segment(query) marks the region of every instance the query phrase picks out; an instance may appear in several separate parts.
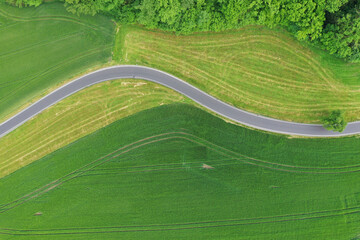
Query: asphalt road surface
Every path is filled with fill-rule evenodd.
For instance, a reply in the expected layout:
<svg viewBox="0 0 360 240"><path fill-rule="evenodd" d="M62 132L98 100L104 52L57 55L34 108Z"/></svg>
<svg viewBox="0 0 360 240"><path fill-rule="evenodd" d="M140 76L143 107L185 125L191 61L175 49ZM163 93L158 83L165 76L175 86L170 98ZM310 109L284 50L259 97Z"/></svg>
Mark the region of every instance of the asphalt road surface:
<svg viewBox="0 0 360 240"><path fill-rule="evenodd" d="M349 123L344 132L340 133L325 130L321 125L296 123L274 119L251 113L234 107L215 98L182 80L164 72L155 69L142 66L128 65L122 65L102 69L78 78L54 91L11 118L0 125L0 138L12 131L27 121L41 112L59 101L76 92L87 87L103 81L126 78L130 78L143 79L163 85L172 89L188 97L203 106L220 115L247 126L271 132L291 135L295 135L319 137L330 137L351 135L360 133L360 121Z"/></svg>

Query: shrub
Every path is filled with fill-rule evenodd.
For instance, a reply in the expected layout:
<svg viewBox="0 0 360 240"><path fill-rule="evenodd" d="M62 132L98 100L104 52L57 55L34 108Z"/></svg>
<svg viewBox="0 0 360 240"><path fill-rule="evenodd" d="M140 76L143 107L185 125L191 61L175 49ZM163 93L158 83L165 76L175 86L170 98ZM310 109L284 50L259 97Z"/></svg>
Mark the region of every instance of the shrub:
<svg viewBox="0 0 360 240"><path fill-rule="evenodd" d="M339 110L334 110L336 111L332 111L329 116L323 119L323 126L328 130L336 131L340 132L344 131L347 125L347 123L344 117L344 116L343 112Z"/></svg>

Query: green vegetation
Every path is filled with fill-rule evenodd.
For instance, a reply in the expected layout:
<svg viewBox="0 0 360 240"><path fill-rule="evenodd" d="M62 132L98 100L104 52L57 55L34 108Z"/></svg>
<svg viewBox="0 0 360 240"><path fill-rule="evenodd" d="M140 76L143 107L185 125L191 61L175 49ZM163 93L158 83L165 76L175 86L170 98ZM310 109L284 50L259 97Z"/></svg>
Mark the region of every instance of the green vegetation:
<svg viewBox="0 0 360 240"><path fill-rule="evenodd" d="M356 0L276 0L272 1L258 0L215 0L209 1L197 0L99 0L65 0L65 5L69 11L75 14L90 14L103 13L111 16L123 23L139 23L151 28L156 28L183 33L189 33L199 31L220 31L237 28L251 24L264 25L270 27L281 26L292 32L299 40L307 40L317 45L340 57L346 58L351 61L360 61L360 3ZM6 0L10 2L19 2L34 5L39 4L40 0Z"/></svg>
<svg viewBox="0 0 360 240"><path fill-rule="evenodd" d="M336 109L346 111L346 119L350 121L360 120L360 64L350 64L331 56L321 51L304 46L284 31L280 30L274 31L264 27L254 26L246 27L237 31L228 31L220 33L203 33L186 36L177 36L166 32L146 30L138 27L120 26L116 38L114 58L122 64L134 64L150 66L170 73L185 80L212 95L237 107L261 114L280 119L301 122L320 123L322 118L327 116L331 110Z"/></svg>
<svg viewBox="0 0 360 240"><path fill-rule="evenodd" d="M1 18L4 23L1 27L7 32L0 37L3 43L0 48L6 49L6 53L1 56L5 60L1 67L3 74L0 79L0 119L4 119L17 111L32 99L44 94L51 87L85 70L90 66L105 62L109 64L139 64L158 68L184 79L216 97L233 105L259 114L290 121L318 123L333 109L339 109L346 112L345 118L349 121L359 120L360 112L360 64L350 64L331 56L323 51L301 44L284 30L255 26L249 26L239 30L216 33L204 33L180 36L164 32L146 30L140 27L119 25L117 31L114 47L112 43L113 27L108 18L76 17L65 12L59 3L44 4L37 8L25 9L18 9L1 4ZM111 49L113 49L113 62L109 63ZM29 44L33 44L16 50L20 44ZM42 30L34 31L30 30L37 27ZM21 34L28 35L24 39Z"/></svg>
<svg viewBox="0 0 360 240"><path fill-rule="evenodd" d="M360 210L359 174L360 139L356 137L329 139L290 138L256 131L233 125L190 105L176 104L153 107L174 102L191 102L171 90L146 81L122 80L95 85L60 102L0 140L0 239L221 239L353 239L359 236ZM339 109L328 118L325 126L339 130L346 125L343 119L360 120L360 65L347 63L299 43L283 30L252 26L236 31L179 36L132 26L119 26L113 47L113 24L105 17L75 17L63 11L60 3L50 3L35 9L19 10L0 3L0 31L7 33L0 35L1 66L0 89L0 120L16 110L27 101L42 94L48 89L96 64L108 62L113 48L113 59L120 63L147 65L164 70L184 79L211 94L238 107L277 118L307 122L317 122L328 114L330 109ZM138 22L148 26L184 33L200 30L219 30L235 28L251 23L286 27L300 39L313 40L333 53L353 60L357 59L359 29L348 23L357 22L356 7L347 10L356 1L273 1L266 4L262 1L166 1L141 0L66 1L68 10L74 13L108 13L121 21ZM39 0L7 0L17 6L38 5ZM346 110L346 117L340 114Z"/></svg>
<svg viewBox="0 0 360 240"><path fill-rule="evenodd" d="M190 102L181 95L170 89L150 82L131 79L131 80L124 79L100 83L83 90L65 99L46 110L11 133L0 139L0 178L13 172L18 169L31 163L52 152L117 120L135 113L139 111L165 104L176 102Z"/></svg>
<svg viewBox="0 0 360 240"><path fill-rule="evenodd" d="M347 123L343 115L343 114L344 113L339 110L334 110L336 111L332 111L328 117L323 119L323 125L327 130L331 130L335 131L342 132L344 131L347 125Z"/></svg>
<svg viewBox="0 0 360 240"><path fill-rule="evenodd" d="M189 33L199 31L220 31L237 28L251 24L264 25L269 27L280 26L284 27L295 35L299 40L307 40L322 47L331 53L343 58L353 61L360 61L360 3L356 0L283 0L268 1L260 0L229 0L225 1L219 0L215 1L193 0L148 0L132 1L117 0L83 1L65 0L68 10L74 13L94 14L101 12L113 16L123 23L136 22L151 28L156 28L173 31L180 33Z"/></svg>
<svg viewBox="0 0 360 240"><path fill-rule="evenodd" d="M327 23L324 28L322 37L319 40L323 48L327 50L331 53L343 58L347 58L351 61L360 62L360 2L355 0L351 0L348 4L341 8L341 11L335 13L329 16Z"/></svg>
<svg viewBox="0 0 360 240"><path fill-rule="evenodd" d="M360 206L359 173L360 139L355 137L336 139L289 139L283 136L271 135L229 124L207 113L189 105L177 104L150 109L120 120L33 163L0 180L0 230L2 239L176 239L350 239L359 235Z"/></svg>
<svg viewBox="0 0 360 240"><path fill-rule="evenodd" d="M36 8L18 9L3 3L0 3L0 87L0 120L4 118L15 111L35 97L39 97L45 90L73 77L77 74L81 73L96 65L102 64L110 60L114 36L114 24L107 18L102 16L92 17L77 17L67 12L61 3L47 3Z"/></svg>
<svg viewBox="0 0 360 240"><path fill-rule="evenodd" d="M40 5L43 1L44 0L6 0L4 1L10 4L18 7L22 7L26 6L26 7L30 6L34 6L36 7Z"/></svg>

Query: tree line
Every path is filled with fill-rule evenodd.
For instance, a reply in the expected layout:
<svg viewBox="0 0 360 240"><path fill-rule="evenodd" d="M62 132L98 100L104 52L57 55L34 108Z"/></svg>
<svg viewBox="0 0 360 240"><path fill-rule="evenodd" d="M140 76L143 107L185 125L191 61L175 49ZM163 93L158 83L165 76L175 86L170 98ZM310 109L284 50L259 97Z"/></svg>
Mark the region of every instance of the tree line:
<svg viewBox="0 0 360 240"><path fill-rule="evenodd" d="M175 32L179 34L187 34L200 31L219 31L239 28L246 25L253 24L264 25L270 27L282 26L295 35L297 39L307 41L320 47L337 56L353 62L360 62L360 0L63 0L68 11L77 14L87 14L94 15L100 13L111 16L121 23L138 23L150 28L156 28ZM18 6L39 6L43 0L4 0L9 3Z"/></svg>

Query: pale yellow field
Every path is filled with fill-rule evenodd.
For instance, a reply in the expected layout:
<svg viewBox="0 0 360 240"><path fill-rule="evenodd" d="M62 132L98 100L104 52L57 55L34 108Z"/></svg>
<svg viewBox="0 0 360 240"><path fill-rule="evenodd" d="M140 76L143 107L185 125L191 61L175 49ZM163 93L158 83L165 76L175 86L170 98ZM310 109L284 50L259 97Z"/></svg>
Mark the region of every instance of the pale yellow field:
<svg viewBox="0 0 360 240"><path fill-rule="evenodd" d="M190 102L181 95L165 87L149 82L130 79L132 80L117 80L98 84L77 93L67 98L46 110L11 133L0 139L0 177L7 175L24 166L58 149L119 119L143 110L165 104L177 102Z"/></svg>
<svg viewBox="0 0 360 240"><path fill-rule="evenodd" d="M330 111L339 109L344 110L348 121L360 120L360 64L348 64L337 60L324 52L318 53L304 46L283 31L276 31L258 26L250 26L239 30L217 33L204 33L185 36L179 36L158 31L151 31L136 27L120 27L117 38L118 50L116 57L120 63L146 65L171 73L183 79L216 97L235 106L249 111L279 119L300 122L319 123L322 117L327 116Z"/></svg>

